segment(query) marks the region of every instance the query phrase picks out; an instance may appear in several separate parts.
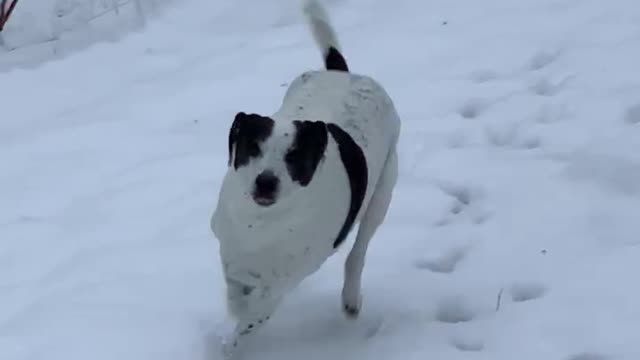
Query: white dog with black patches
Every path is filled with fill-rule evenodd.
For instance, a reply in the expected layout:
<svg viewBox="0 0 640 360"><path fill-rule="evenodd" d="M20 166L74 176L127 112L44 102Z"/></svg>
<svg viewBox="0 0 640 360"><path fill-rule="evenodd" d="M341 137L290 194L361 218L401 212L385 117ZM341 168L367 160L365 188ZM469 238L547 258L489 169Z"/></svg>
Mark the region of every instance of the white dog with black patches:
<svg viewBox="0 0 640 360"><path fill-rule="evenodd" d="M319 269L326 259L335 253L355 225L359 226L354 244L346 260L342 296L343 312L350 318L357 318L361 307L361 277L369 242L386 215L398 174L397 146L400 130L400 121L391 99L382 87L370 77L353 74L349 70L325 10L316 0L306 0L304 8L313 35L322 52L326 70L305 72L292 82L279 109L270 116L238 112L229 131L229 167L220 190L218 203L211 220L211 227L220 244L220 253L226 284L228 310L237 323L229 345L235 348L242 336L250 333L268 320L285 294L294 288L304 279Z"/></svg>

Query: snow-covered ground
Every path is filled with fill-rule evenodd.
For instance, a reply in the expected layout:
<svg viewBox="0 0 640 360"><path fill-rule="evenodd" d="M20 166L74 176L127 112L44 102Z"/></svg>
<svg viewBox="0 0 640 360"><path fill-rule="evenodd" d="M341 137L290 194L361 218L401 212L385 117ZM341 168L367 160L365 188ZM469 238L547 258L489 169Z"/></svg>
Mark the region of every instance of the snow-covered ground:
<svg viewBox="0 0 640 360"><path fill-rule="evenodd" d="M636 360L640 358L640 217L640 6L636 0L495 0L473 1L419 0L336 0L327 2L352 71L373 75L389 90L403 119L400 179L388 218L372 242L364 276L364 308L359 322L346 321L339 310L344 250L290 296L269 323L247 344L246 359L339 359ZM226 162L226 136L232 117L238 110L268 113L277 108L288 82L302 71L321 67L320 57L302 21L295 0L271 2L187 0L139 31L115 43L104 43L37 68L0 74L0 352L1 360L189 360L217 358L216 327L225 312L216 241L208 228Z"/></svg>
<svg viewBox="0 0 640 360"><path fill-rule="evenodd" d="M173 3L172 0L21 0L0 35L0 73L19 68L29 68L40 65L44 61L63 58L75 52L82 50L98 41L116 41L131 32L143 28L145 24L165 7Z"/></svg>

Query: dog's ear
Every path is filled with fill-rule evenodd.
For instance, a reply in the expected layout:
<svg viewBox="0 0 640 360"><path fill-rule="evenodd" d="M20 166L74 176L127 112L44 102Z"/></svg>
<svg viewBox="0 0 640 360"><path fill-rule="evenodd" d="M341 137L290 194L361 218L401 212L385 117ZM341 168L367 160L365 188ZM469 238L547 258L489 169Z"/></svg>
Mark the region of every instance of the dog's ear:
<svg viewBox="0 0 640 360"><path fill-rule="evenodd" d="M246 116L245 112L238 112L235 116L228 135L228 166L232 166L234 155L234 147L236 146L239 136L242 123Z"/></svg>
<svg viewBox="0 0 640 360"><path fill-rule="evenodd" d="M312 179L320 161L324 156L328 140L327 125L321 121L305 121L297 120L293 122L296 131L294 139L291 146L287 151L284 159L289 173L293 181L298 183L302 186L307 186Z"/></svg>
<svg viewBox="0 0 640 360"><path fill-rule="evenodd" d="M233 166L236 170L240 167L247 165L251 159L260 157L262 153L260 146L271 134L274 126L273 119L256 114L248 114L244 112L238 112L235 117L229 132L228 141L228 150L229 154L228 161L228 166Z"/></svg>

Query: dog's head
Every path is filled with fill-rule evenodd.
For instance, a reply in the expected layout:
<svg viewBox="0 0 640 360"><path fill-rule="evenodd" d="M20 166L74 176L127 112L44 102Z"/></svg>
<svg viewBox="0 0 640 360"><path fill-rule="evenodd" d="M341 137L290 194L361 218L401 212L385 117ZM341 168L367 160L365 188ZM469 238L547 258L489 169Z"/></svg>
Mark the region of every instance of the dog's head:
<svg viewBox="0 0 640 360"><path fill-rule="evenodd" d="M250 196L256 204L265 207L270 206L283 199L302 187L306 187L312 180L325 153L328 140L327 125L322 121L303 121L297 120L288 125L277 126L272 118L259 115L239 112L235 117L229 133L228 150L230 171L235 171L245 193Z"/></svg>

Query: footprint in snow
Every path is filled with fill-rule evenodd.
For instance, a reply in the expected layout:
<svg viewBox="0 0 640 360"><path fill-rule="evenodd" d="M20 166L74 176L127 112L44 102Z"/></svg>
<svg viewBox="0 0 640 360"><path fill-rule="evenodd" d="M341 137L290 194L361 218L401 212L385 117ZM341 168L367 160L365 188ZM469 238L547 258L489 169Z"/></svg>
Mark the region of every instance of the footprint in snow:
<svg viewBox="0 0 640 360"><path fill-rule="evenodd" d="M541 144L540 138L534 135L526 134L523 130L522 124L514 123L508 123L504 124L490 124L484 127L484 132L488 143L497 147L508 147L516 149L525 149L529 150L539 148Z"/></svg>
<svg viewBox="0 0 640 360"><path fill-rule="evenodd" d="M528 70L533 71L540 70L548 66L557 60L560 55L560 51L556 50L552 51L540 51L534 54L530 59L527 66Z"/></svg>
<svg viewBox="0 0 640 360"><path fill-rule="evenodd" d="M449 274L454 272L458 264L466 255L467 250L462 248L456 248L448 251L443 254L438 258L434 259L424 259L416 261L415 266L418 269L425 270L429 270L436 273L445 273Z"/></svg>
<svg viewBox="0 0 640 360"><path fill-rule="evenodd" d="M535 81L529 86L529 90L534 94L540 96L550 97L556 95L566 87L570 80L572 80L574 76L567 76L559 80L555 80L547 77L542 77Z"/></svg>
<svg viewBox="0 0 640 360"><path fill-rule="evenodd" d="M456 202L451 210L452 213L457 214L461 212L462 207L470 205L472 198L475 197L471 188L471 187L464 185L451 183L451 182L444 181L439 184L439 187L442 191L456 200Z"/></svg>
<svg viewBox="0 0 640 360"><path fill-rule="evenodd" d="M451 340L451 345L456 349L462 352L478 352L484 350L484 345L482 341L475 339L471 339L458 337Z"/></svg>
<svg viewBox="0 0 640 360"><path fill-rule="evenodd" d="M547 292L547 287L542 284L538 283L530 282L532 283L518 283L514 284L510 287L509 291L511 298L514 302L523 302L537 299L543 297Z"/></svg>
<svg viewBox="0 0 640 360"><path fill-rule="evenodd" d="M478 98L471 98L466 101L462 104L458 110L459 115L466 119L473 119L479 117L489 106L489 102L486 100Z"/></svg>
<svg viewBox="0 0 640 360"><path fill-rule="evenodd" d="M629 124L636 124L640 123L640 104L636 104L628 108L625 113L624 117L624 121Z"/></svg>
<svg viewBox="0 0 640 360"><path fill-rule="evenodd" d="M384 326L384 318L381 316L376 316L369 319L365 322L364 335L364 339L369 339L377 335L381 330Z"/></svg>
<svg viewBox="0 0 640 360"><path fill-rule="evenodd" d="M445 214L443 218L436 223L437 227L448 224L452 221L453 217L458 217L464 215L470 218L474 224L482 224L488 220L491 214L483 207L481 201L483 197L483 192L479 189L473 189L469 186L456 184L445 181L438 185L442 191L453 198L449 211Z"/></svg>
<svg viewBox="0 0 640 360"><path fill-rule="evenodd" d="M452 324L471 321L476 315L475 313L466 302L459 298L446 298L438 304L436 311L436 320L444 323L448 323Z"/></svg>

